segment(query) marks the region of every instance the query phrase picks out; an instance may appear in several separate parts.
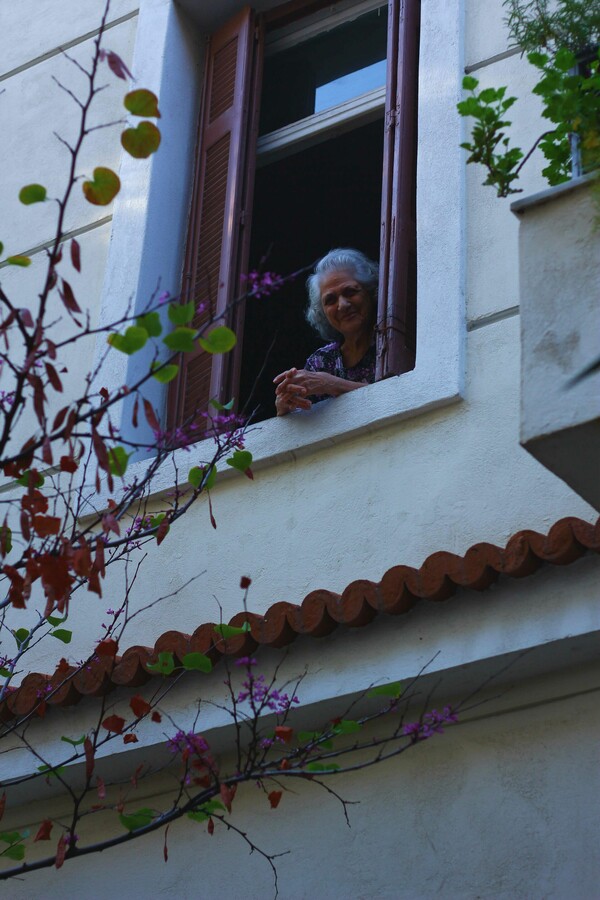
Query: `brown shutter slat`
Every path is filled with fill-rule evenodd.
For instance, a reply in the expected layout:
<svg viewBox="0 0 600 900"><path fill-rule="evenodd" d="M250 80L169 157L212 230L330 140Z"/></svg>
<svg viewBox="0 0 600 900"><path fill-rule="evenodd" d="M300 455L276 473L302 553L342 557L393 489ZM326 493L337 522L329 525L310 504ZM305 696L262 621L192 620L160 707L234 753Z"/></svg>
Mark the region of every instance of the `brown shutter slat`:
<svg viewBox="0 0 600 900"><path fill-rule="evenodd" d="M238 286L234 281L237 266L245 167L248 97L253 73L254 14L246 8L212 37L208 52L202 117L199 131L198 152L183 280L182 297L184 301L193 300L196 305L204 304L204 310L196 315L193 324L198 328L225 311L236 294ZM212 397L222 397L228 365L226 357L207 354L199 349L182 357L180 376L170 396L170 424L172 428L198 416L198 437L205 420L200 416ZM225 320L220 317L215 324L224 324Z"/></svg>
<svg viewBox="0 0 600 900"><path fill-rule="evenodd" d="M419 0L390 0L388 24L388 76L386 106L381 235L380 281L378 319L378 354L377 375L379 379L414 369L416 334L416 176L417 108L417 86L420 4Z"/></svg>

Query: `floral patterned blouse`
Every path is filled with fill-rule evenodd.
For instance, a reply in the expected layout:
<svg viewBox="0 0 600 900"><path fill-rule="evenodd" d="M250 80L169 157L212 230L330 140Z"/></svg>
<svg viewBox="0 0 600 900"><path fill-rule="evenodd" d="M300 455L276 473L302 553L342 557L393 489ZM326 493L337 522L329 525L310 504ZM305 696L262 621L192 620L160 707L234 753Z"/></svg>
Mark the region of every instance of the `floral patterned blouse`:
<svg viewBox="0 0 600 900"><path fill-rule="evenodd" d="M375 343L373 343L361 360L354 367L345 367L343 360L340 343L336 341L316 350L307 360L304 366L305 370L317 372L323 371L343 379L354 382L375 383L375 370L376 354ZM309 398L315 403L327 399L329 395L314 395Z"/></svg>

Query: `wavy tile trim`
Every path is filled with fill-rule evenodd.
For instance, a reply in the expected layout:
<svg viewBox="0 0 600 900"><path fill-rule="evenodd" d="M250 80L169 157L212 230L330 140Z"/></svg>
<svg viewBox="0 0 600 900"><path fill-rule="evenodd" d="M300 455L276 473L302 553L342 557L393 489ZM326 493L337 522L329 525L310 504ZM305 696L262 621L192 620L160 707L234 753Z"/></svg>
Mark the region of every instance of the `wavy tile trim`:
<svg viewBox="0 0 600 900"><path fill-rule="evenodd" d="M224 655L238 656L254 653L260 644L281 649L301 635L318 638L329 634L340 625L353 628L366 626L380 614L404 615L420 601L447 601L458 589L484 591L501 577L520 578L532 575L543 565L568 566L588 552L600 554L600 518L593 525L575 517L558 520L545 535L529 530L519 531L511 537L504 548L488 543L476 543L462 556L442 551L431 554L419 568L399 565L389 569L378 583L365 580L352 581L340 595L324 590L311 591L299 605L288 602L276 602L262 615L240 612L229 623L238 627L248 620L251 632L225 641L215 634L213 622L201 624L191 635L172 630L161 634L153 647L133 646L117 657L98 656L83 670L63 667L50 676L39 673L29 673L0 706L0 719L6 722L57 706L71 706L86 696L103 696L120 686L139 687L155 676L148 669L161 651L172 651L178 663L187 653L198 651L208 655L215 665ZM40 711L40 696L47 697Z"/></svg>

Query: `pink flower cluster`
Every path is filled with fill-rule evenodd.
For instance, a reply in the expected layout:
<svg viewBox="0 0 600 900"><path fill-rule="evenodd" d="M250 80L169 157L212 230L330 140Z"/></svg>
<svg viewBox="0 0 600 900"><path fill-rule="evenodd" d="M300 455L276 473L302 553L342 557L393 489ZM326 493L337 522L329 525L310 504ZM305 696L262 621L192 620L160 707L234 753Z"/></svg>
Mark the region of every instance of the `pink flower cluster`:
<svg viewBox="0 0 600 900"><path fill-rule="evenodd" d="M191 731L187 733L179 729L174 736L168 739L167 744L168 749L173 753L183 753L186 751L191 754L201 757L209 751L209 745L202 735L195 733Z"/></svg>
<svg viewBox="0 0 600 900"><path fill-rule="evenodd" d="M264 675L254 676L250 670L249 675L242 685L244 689L237 695L236 702L241 704L249 700L254 712L267 709L278 715L282 715L288 712L292 705L300 703L298 697L294 695L290 698L288 694L266 684ZM246 665L254 665L256 661L251 659Z"/></svg>
<svg viewBox="0 0 600 900"><path fill-rule="evenodd" d="M425 740L431 737L436 733L443 733L445 724L458 722L458 716L450 706L445 706L441 712L435 709L425 715L421 721L408 723L403 726L403 735L411 737L414 742Z"/></svg>
<svg viewBox="0 0 600 900"><path fill-rule="evenodd" d="M246 282L248 291L252 295L258 298L264 296L268 296L280 289L284 282L282 277L271 272L265 272L261 273L256 270L253 270L246 275L242 275L242 280Z"/></svg>

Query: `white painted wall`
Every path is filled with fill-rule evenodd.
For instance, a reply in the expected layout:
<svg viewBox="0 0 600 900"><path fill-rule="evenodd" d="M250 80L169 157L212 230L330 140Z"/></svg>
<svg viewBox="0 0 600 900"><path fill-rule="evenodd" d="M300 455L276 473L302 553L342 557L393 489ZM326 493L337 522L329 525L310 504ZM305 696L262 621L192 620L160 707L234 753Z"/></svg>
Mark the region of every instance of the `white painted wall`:
<svg viewBox="0 0 600 900"><path fill-rule="evenodd" d="M211 529L205 503L200 503L151 556L133 592L133 603L142 605L204 571L194 584L137 620L126 644L151 643L166 629L192 630L204 621L229 617L240 610L239 576L253 577L249 608L260 613L277 600L298 601L319 586L340 592L354 578L378 579L393 564L419 565L430 553L443 549L461 553L478 540L501 543L521 528L545 529L565 514L594 520L594 510L519 447L519 348L517 224L506 202L497 201L477 170L465 171L458 146L464 126L454 111L465 63L484 84L508 83L510 92L527 92L531 76L518 54L495 60L506 48L500 0L423 0L419 182L419 353L416 372L323 404L309 415L262 423L248 438L258 461L254 483L229 472L212 492L218 530ZM281 864L281 897L444 898L595 897L594 850L585 836L597 831L594 806L587 801L598 768L592 741L594 697L581 693L598 682L574 672L549 681L544 701L525 683L511 713L470 724L421 749L395 772L382 768L351 783L346 794L365 800L347 833L339 810L306 791L273 816L250 791L242 807L270 848L296 848ZM125 185L110 222L90 208L77 207L68 227L89 229L80 242L90 264L89 304L106 322L131 298L140 304L161 275L164 286L175 290L182 260L203 28L218 4L178 11L169 0L142 0L139 14L114 26L109 36L142 83L161 95L163 144L158 155L143 165L121 158L103 132L86 159L118 167ZM529 646L597 632L596 560L550 571L516 585L507 608L479 597L417 607L405 624L399 620L294 646L293 662L309 661L319 673L310 701L318 705L341 693L354 654L361 660L352 691L404 660L403 675L440 649L439 672ZM47 211L17 206L14 193L29 180L60 181L60 159L31 140L33 112L20 106L23 93L32 97L42 121L63 112L48 82L61 57L36 60L93 28L93 14L55 17L46 3L43 21L51 22L12 59L1 102L22 129L8 144L9 172L1 195L12 225L16 253L50 239ZM201 884L208 895L266 897L270 892L269 872L232 841L174 827L170 832L171 862L163 865L160 839L110 853L111 887L115 896L197 896ZM104 856L27 879L11 892L14 897L73 895L94 898L107 867ZM72 657L84 655L121 581L108 580L103 602L88 594L74 605ZM47 718L45 735L75 734L87 720L88 704ZM536 133L537 105L523 96L514 116L517 143L526 144ZM49 672L65 648L42 645L31 660L36 669ZM108 385L120 385L127 376L125 359L114 353L106 372ZM522 181L525 193L538 190L542 184L534 162ZM201 446L182 456L183 472L205 455ZM35 277L0 269L2 284ZM573 699L558 701L566 679L573 679ZM112 87L103 114L109 115L117 98ZM121 3L114 16L133 14L133 6ZM21 825L38 810L14 813ZM162 473L161 489L171 487L169 474ZM112 227L106 269L107 232ZM27 612L14 625L27 624Z"/></svg>

